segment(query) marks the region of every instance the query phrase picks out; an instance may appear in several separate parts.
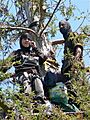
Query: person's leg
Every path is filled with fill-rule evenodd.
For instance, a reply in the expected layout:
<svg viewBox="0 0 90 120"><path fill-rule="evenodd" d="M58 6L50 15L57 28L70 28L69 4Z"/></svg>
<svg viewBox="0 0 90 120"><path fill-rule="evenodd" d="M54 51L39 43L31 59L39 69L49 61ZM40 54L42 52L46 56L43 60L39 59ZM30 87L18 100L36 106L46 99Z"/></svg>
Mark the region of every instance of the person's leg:
<svg viewBox="0 0 90 120"><path fill-rule="evenodd" d="M24 93L29 94L30 94L32 90L31 85L29 80L25 80L23 83L24 89Z"/></svg>
<svg viewBox="0 0 90 120"><path fill-rule="evenodd" d="M36 78L34 81L36 94L37 94L37 97L41 97L44 98L44 90L42 82L40 78Z"/></svg>
<svg viewBox="0 0 90 120"><path fill-rule="evenodd" d="M32 89L31 86L31 80L30 82L28 74L29 73L25 72L23 74L18 77L18 81L20 85L23 90L20 90L23 92L27 94L30 94Z"/></svg>

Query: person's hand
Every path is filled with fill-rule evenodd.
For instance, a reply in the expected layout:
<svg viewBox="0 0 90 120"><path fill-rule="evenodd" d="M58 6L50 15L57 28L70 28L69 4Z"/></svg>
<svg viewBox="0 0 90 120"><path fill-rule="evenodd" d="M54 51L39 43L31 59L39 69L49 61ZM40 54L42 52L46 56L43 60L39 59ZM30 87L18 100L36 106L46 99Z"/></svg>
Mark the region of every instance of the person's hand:
<svg viewBox="0 0 90 120"><path fill-rule="evenodd" d="M75 55L75 59L78 60L79 60L81 55L82 51L80 47L77 47Z"/></svg>
<svg viewBox="0 0 90 120"><path fill-rule="evenodd" d="M36 47L36 43L34 41L30 41L30 45L33 49L34 48Z"/></svg>

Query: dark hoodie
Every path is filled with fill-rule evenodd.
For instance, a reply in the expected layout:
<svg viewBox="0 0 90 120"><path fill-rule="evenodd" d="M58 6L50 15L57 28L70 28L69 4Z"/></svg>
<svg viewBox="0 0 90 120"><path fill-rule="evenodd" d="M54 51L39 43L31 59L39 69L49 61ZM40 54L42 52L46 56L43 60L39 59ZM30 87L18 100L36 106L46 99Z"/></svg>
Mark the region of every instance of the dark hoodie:
<svg viewBox="0 0 90 120"><path fill-rule="evenodd" d="M22 44L22 39L27 39L32 40L32 36L28 33L24 33L26 34L22 34L20 38L20 49L21 47L22 51L26 51L29 52L30 50L30 46L28 47L24 47Z"/></svg>
<svg viewBox="0 0 90 120"><path fill-rule="evenodd" d="M33 73L37 72L36 73L36 74L39 73L39 65L43 64L43 63L46 59L46 57L42 54L44 53L39 52L41 51L37 49L37 47L32 48L30 45L28 48L27 48L22 45L22 39L25 38L26 39L27 38L31 40L32 40L31 36L27 33L23 34L22 34L20 38L20 49L17 50L12 53L11 56L14 56L13 59L14 62L19 61L19 62L14 64L15 68L15 72L17 73L27 71L27 70L32 72Z"/></svg>
<svg viewBox="0 0 90 120"><path fill-rule="evenodd" d="M63 72L62 73L66 71L64 70L69 71L71 67L70 65L69 65L71 61L71 59L75 52L75 48L77 47L75 47L77 43L81 43L81 41L83 40L79 39L79 34L74 32L73 33L70 25L67 21L63 20L62 19L59 23L60 32L61 32L65 40L64 49L64 58L62 68L61 72L62 70ZM80 56L82 57L83 54ZM83 52L83 50L81 51Z"/></svg>
<svg viewBox="0 0 90 120"><path fill-rule="evenodd" d="M60 32L61 32L65 40L67 39L69 33L72 32L71 26L70 26L69 22L65 21L66 20L61 20L59 23ZM63 26L63 27L60 26L64 25Z"/></svg>
<svg viewBox="0 0 90 120"><path fill-rule="evenodd" d="M73 51L73 40L71 40L70 41L69 36L72 31L71 27L68 21L62 20L59 22L60 33L61 32L65 40L64 51L64 55L67 55L68 52L72 53ZM63 26L63 27L62 28L62 26Z"/></svg>

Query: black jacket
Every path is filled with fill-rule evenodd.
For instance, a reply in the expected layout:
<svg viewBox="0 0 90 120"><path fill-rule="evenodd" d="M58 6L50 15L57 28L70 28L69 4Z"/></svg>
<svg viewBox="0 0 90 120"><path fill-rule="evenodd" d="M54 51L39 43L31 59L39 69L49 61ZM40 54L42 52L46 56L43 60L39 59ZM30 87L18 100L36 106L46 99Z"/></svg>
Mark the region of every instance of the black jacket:
<svg viewBox="0 0 90 120"><path fill-rule="evenodd" d="M35 74L38 74L39 72L40 65L44 64L43 63L47 58L48 57L44 56L44 54L35 47L36 48L32 48L32 49L27 51L20 49L17 50L12 52L9 56L10 57L12 57L12 62L14 62L15 72L16 74L22 72L27 71L31 72Z"/></svg>

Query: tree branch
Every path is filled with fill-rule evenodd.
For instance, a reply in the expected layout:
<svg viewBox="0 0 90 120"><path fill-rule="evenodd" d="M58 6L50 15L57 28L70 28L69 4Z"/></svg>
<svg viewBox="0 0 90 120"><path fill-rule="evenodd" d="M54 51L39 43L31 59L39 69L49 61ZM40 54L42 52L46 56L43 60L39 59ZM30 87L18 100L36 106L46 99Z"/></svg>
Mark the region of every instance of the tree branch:
<svg viewBox="0 0 90 120"><path fill-rule="evenodd" d="M56 6L49 20L44 28L40 33L40 37L41 36L43 32L46 28L51 20L55 12L59 5L61 1L62 0L59 0L59 1Z"/></svg>
<svg viewBox="0 0 90 120"><path fill-rule="evenodd" d="M84 22L86 17L84 17L81 23L75 31L76 32L81 26Z"/></svg>
<svg viewBox="0 0 90 120"><path fill-rule="evenodd" d="M5 29L18 30L24 30L28 32L32 32L36 37L40 37L35 31L29 28L22 27L14 26L9 26L2 23L0 23L0 29ZM63 44L64 42L64 40L57 40L50 42L53 44L51 45ZM88 34L84 32L85 33L80 35L83 35L90 36L90 34ZM42 37L42 36L41 35L41 37Z"/></svg>
<svg viewBox="0 0 90 120"><path fill-rule="evenodd" d="M36 32L33 30L29 28L21 27L11 26L5 25L1 23L0 24L0 29L6 29L17 30L15 29L20 30L24 30L28 32L32 32L34 35L38 36Z"/></svg>
<svg viewBox="0 0 90 120"><path fill-rule="evenodd" d="M50 43L53 45L62 44L66 41L64 40L55 40Z"/></svg>

